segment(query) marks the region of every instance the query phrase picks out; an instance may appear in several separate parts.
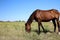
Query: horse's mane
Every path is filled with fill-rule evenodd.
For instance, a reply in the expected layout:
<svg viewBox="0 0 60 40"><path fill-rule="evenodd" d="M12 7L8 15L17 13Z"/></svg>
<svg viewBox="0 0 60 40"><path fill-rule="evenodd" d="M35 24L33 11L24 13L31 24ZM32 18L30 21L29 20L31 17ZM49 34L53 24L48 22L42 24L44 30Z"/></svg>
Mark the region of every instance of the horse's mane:
<svg viewBox="0 0 60 40"><path fill-rule="evenodd" d="M30 23L33 21L34 17L35 14L37 10L38 10L40 9L36 9L30 16L27 22L27 23L31 22Z"/></svg>

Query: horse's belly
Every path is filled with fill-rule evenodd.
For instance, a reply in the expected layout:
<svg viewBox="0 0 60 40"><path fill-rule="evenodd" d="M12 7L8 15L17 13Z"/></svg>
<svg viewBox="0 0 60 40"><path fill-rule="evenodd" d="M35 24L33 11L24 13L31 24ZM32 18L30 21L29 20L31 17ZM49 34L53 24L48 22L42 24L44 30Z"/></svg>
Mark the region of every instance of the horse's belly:
<svg viewBox="0 0 60 40"><path fill-rule="evenodd" d="M53 17L49 18L42 18L42 20L40 21L46 22L50 21L54 19Z"/></svg>
<svg viewBox="0 0 60 40"><path fill-rule="evenodd" d="M50 20L40 20L43 22L48 22L52 20Z"/></svg>
<svg viewBox="0 0 60 40"><path fill-rule="evenodd" d="M52 16L48 17L50 16L45 17L41 18L41 21L46 22L53 20L51 19L56 19Z"/></svg>

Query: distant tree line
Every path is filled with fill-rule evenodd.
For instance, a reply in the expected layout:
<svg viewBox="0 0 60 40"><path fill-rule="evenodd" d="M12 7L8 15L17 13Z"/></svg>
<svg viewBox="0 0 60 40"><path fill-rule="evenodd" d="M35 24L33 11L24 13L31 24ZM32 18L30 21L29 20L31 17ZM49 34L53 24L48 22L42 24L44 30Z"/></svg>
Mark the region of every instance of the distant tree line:
<svg viewBox="0 0 60 40"><path fill-rule="evenodd" d="M23 19L22 21L20 20L16 21L0 21L1 22L25 22Z"/></svg>

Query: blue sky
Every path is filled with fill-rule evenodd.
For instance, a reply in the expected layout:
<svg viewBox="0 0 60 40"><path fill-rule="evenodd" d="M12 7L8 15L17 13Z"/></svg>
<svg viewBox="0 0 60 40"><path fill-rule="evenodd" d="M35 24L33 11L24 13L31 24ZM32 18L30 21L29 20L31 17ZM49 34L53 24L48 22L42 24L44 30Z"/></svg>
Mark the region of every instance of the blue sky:
<svg viewBox="0 0 60 40"><path fill-rule="evenodd" d="M56 9L60 11L60 0L0 0L0 20L6 21L11 20L9 21L22 20L26 20L24 21L28 20L29 16L31 15L33 11L37 9L48 10L54 8L52 9Z"/></svg>

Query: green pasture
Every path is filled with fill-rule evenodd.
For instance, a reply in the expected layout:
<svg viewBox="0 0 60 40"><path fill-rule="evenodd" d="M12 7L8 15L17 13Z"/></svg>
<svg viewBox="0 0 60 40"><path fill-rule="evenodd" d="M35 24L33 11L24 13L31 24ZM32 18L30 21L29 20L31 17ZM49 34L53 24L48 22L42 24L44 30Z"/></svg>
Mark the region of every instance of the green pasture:
<svg viewBox="0 0 60 40"><path fill-rule="evenodd" d="M38 31L38 26L37 22L33 22L31 25L31 32L29 33L25 32L25 22L0 22L0 40L60 40L60 35L57 34L58 30L57 32L57 29L55 34L53 31L54 28L52 23L50 22L44 22L42 23L45 29L46 30L48 31L44 32L43 31L41 27L41 33L39 35L37 31Z"/></svg>

